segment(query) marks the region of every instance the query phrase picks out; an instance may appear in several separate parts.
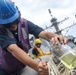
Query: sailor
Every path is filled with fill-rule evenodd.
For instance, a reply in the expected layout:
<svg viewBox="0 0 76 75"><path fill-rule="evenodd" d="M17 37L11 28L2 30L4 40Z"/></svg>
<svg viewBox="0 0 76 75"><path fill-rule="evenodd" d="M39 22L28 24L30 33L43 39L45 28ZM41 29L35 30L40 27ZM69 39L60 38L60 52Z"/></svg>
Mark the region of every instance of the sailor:
<svg viewBox="0 0 76 75"><path fill-rule="evenodd" d="M42 43L40 39L36 39L34 42L35 45L32 51L32 53L34 56L34 58L39 58L39 57L44 55L43 51L40 49L41 45L41 43Z"/></svg>
<svg viewBox="0 0 76 75"><path fill-rule="evenodd" d="M35 45L32 51L32 53L34 56L34 58L38 58L45 55L49 55L51 53L49 52L44 53L42 49L40 48L42 43L40 39L38 37L36 40L35 38L34 45Z"/></svg>
<svg viewBox="0 0 76 75"><path fill-rule="evenodd" d="M66 43L67 41L67 39L61 35L59 35L49 32L44 31L42 28L37 25L34 24L28 20L27 20L23 18L21 18L21 14L20 11L19 11L17 6L15 6L15 4L10 0L0 0L0 75L21 75L22 71L26 65L37 71L38 74L43 75L48 75L48 70L47 65L45 61L38 62L33 59L27 55L29 48L30 50L29 38L29 34L33 34L36 37L40 37L52 42L53 44L57 44L59 39L60 41L60 43ZM25 74L28 75L30 74Z"/></svg>

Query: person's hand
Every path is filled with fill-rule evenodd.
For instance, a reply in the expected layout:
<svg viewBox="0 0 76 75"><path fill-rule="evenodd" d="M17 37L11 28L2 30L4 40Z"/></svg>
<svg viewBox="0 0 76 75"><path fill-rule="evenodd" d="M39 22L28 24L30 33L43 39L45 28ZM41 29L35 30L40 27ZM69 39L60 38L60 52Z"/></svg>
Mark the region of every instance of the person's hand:
<svg viewBox="0 0 76 75"><path fill-rule="evenodd" d="M48 75L49 73L48 72L48 68L46 63L43 59L41 62L40 60L38 67L38 71L40 75Z"/></svg>
<svg viewBox="0 0 76 75"><path fill-rule="evenodd" d="M51 44L58 44L59 41L61 44L66 44L67 42L67 38L66 38L62 35L54 35L56 36L52 37L50 41L53 43Z"/></svg>

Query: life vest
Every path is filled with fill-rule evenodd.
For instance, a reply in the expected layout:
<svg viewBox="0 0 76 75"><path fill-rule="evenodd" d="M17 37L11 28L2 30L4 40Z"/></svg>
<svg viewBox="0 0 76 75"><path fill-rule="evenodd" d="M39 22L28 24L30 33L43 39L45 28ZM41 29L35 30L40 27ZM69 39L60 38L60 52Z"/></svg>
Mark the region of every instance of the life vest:
<svg viewBox="0 0 76 75"><path fill-rule="evenodd" d="M0 48L0 68L4 69L5 70L11 74L9 75L17 75L17 73L18 73L26 66L18 60L9 52L1 49L1 46ZM18 44L23 46L23 50L26 52L28 52L28 51L30 47L29 40L28 28L27 24L27 20L22 18L20 21L20 23L18 25L18 36L19 42L17 42ZM16 40L11 32L7 29L6 29L8 33L8 37L9 36L15 40Z"/></svg>
<svg viewBox="0 0 76 75"><path fill-rule="evenodd" d="M44 55L43 51L39 48L37 48L38 52L39 52L38 55L35 55L34 53L34 58L38 58Z"/></svg>

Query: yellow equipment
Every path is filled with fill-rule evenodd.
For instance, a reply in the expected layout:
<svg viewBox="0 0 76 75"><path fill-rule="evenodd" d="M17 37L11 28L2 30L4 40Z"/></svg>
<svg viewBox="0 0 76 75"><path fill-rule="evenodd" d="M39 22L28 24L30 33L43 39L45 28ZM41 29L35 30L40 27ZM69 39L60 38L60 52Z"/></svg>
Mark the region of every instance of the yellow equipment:
<svg viewBox="0 0 76 75"><path fill-rule="evenodd" d="M50 55L51 52L46 52L45 55Z"/></svg>
<svg viewBox="0 0 76 75"><path fill-rule="evenodd" d="M40 39L36 39L34 42L35 45L39 43L41 44L42 43Z"/></svg>

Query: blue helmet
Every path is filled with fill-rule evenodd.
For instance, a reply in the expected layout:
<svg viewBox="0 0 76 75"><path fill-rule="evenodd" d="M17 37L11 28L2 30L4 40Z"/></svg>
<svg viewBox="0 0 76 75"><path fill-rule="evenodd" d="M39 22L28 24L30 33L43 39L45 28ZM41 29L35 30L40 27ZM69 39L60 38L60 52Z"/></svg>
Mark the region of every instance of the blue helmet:
<svg viewBox="0 0 76 75"><path fill-rule="evenodd" d="M16 20L19 16L19 11L17 7L18 6L14 6L16 5L12 2L10 1L12 0L0 0L0 24L7 24L12 22Z"/></svg>

